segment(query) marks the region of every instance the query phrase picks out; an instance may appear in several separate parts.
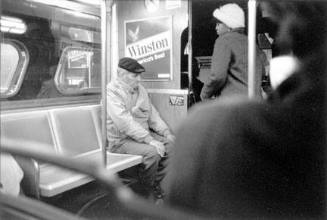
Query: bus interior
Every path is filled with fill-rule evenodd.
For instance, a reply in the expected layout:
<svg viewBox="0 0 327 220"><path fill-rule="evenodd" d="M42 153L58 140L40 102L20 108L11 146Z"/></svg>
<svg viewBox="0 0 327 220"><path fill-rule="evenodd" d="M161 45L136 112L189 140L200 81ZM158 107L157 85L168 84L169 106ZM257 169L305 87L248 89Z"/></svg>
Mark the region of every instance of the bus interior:
<svg viewBox="0 0 327 220"><path fill-rule="evenodd" d="M152 219L196 219L200 217L177 211L171 208L159 207L149 203L127 191L124 195L124 190L132 188L136 180L119 175L122 171L129 170L133 172L133 168L142 162L142 157L134 155L122 155L106 152L106 84L117 76L117 66L119 58L126 56L136 58L147 70L142 76L142 85L148 90L151 100L171 129L176 132L190 109L197 102L196 91L209 77L214 42L217 37L212 13L214 9L224 4L236 1L216 0L90 0L0 0L1 30L0 41L1 57L0 94L1 150L14 155L19 165L23 168L24 176L21 185L24 196L40 204L29 206L30 202L18 201L0 195L0 199L33 209L48 210L38 216L34 214L36 219L72 219L76 218L104 219L116 214L129 213L125 219L147 218ZM274 55L272 44L275 30L264 11L256 5L255 34L255 41L267 57L266 73L263 77L263 95L269 94L271 89L269 81L269 61ZM26 210L15 212L14 206L2 203L0 207L5 207L4 217L16 219L31 219L21 214L34 215ZM254 0L240 0L236 2L244 9L247 18L249 2L261 2ZM57 167L61 165L74 171L69 171ZM59 216L57 208L64 211ZM102 185L93 182L97 179ZM118 207L115 203L124 204Z"/></svg>

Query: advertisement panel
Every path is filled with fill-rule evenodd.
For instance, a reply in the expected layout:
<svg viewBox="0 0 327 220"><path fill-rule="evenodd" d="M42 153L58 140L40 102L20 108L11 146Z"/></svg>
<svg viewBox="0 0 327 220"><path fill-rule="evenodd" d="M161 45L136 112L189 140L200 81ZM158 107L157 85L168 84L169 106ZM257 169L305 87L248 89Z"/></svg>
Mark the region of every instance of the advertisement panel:
<svg viewBox="0 0 327 220"><path fill-rule="evenodd" d="M151 81L164 80L172 80L172 20L171 16L166 16L164 17L158 17L139 20L125 21L125 56L133 58L145 67L146 72L141 75L143 80Z"/></svg>

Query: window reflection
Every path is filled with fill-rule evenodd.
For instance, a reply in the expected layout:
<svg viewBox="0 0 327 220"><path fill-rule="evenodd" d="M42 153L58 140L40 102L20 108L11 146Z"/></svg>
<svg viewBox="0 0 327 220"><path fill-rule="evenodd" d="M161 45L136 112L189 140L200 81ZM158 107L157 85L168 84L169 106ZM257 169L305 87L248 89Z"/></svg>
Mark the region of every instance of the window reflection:
<svg viewBox="0 0 327 220"><path fill-rule="evenodd" d="M1 16L0 21L0 26L1 32L4 32L17 34L21 34L25 33L27 28L25 23L20 19L8 16Z"/></svg>
<svg viewBox="0 0 327 220"><path fill-rule="evenodd" d="M37 107L57 105L64 105L74 103L98 103L100 98L101 68L100 47L101 49L100 10L99 5L87 4L75 1L64 1L14 0L1 0L3 9L1 17L1 36L2 40L1 59L1 93L2 109L33 107ZM13 33L14 27L20 30L21 34ZM13 43L3 46L5 40Z"/></svg>
<svg viewBox="0 0 327 220"><path fill-rule="evenodd" d="M16 95L19 90L26 71L26 69L29 59L28 53L26 48L22 44L17 41L9 41L5 40L7 41L1 42L1 60L0 83L0 98L6 98Z"/></svg>
<svg viewBox="0 0 327 220"><path fill-rule="evenodd" d="M76 94L98 92L100 91L101 82L100 61L100 50L89 48L66 47L63 52L56 73L55 78L55 82L56 86L61 93L69 95Z"/></svg>
<svg viewBox="0 0 327 220"><path fill-rule="evenodd" d="M1 55L2 53L1 60L1 66L0 85L1 85L0 89L1 93L5 93L9 88L15 72L17 68L19 59L19 55L17 50L13 45L6 43L1 43Z"/></svg>

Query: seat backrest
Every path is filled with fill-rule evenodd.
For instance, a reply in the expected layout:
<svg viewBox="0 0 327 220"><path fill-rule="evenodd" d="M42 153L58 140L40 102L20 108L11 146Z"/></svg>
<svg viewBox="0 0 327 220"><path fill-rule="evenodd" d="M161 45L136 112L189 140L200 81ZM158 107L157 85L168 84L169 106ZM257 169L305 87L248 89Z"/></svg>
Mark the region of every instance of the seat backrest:
<svg viewBox="0 0 327 220"><path fill-rule="evenodd" d="M42 145L42 148L47 147L46 151L53 152L57 152L57 147L54 138L51 125L49 119L47 111L34 111L36 112L21 113L17 113L1 115L1 138L13 139L19 141L26 142L35 143L34 147L38 147ZM29 145L25 147L30 147Z"/></svg>
<svg viewBox="0 0 327 220"><path fill-rule="evenodd" d="M101 127L102 123L101 110L101 106L99 105L95 105L93 106L89 106L89 108L91 112L94 122L96 131L98 138L100 148L102 149L102 136Z"/></svg>
<svg viewBox="0 0 327 220"><path fill-rule="evenodd" d="M91 109L96 107L84 106L86 107L80 107L64 108L60 109L50 110L50 116L54 129L54 134L58 143L59 152L67 155L74 156L78 156L101 150L100 144L101 142L99 138L97 122L95 120L95 116Z"/></svg>
<svg viewBox="0 0 327 220"><path fill-rule="evenodd" d="M15 113L1 114L1 131L0 142L5 139L18 141L16 142L21 143L26 143L26 145L22 145L27 148L43 148L39 150L44 150L50 153L57 153L58 151L57 145L54 137L53 130L52 126L49 120L49 116L47 111L43 110L42 111L38 110L38 111L21 112ZM33 159L29 159L20 157L16 157L17 161L24 172L24 177L21 183L21 187L26 195L31 196L38 198L39 196L39 191L38 187L39 181L39 166L46 166L46 163L40 162L36 163ZM33 146L30 146L32 142Z"/></svg>

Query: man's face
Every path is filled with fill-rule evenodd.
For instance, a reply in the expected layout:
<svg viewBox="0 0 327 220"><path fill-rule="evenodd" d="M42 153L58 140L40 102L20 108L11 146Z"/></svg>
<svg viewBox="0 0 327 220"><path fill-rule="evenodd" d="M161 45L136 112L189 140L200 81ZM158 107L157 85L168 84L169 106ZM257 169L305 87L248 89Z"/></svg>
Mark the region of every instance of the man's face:
<svg viewBox="0 0 327 220"><path fill-rule="evenodd" d="M126 71L123 77L123 81L134 89L138 87L139 81L140 83L141 78L140 74L133 73L128 71Z"/></svg>
<svg viewBox="0 0 327 220"><path fill-rule="evenodd" d="M215 28L218 35L221 35L229 31L229 29L224 23L218 22L216 24L216 28Z"/></svg>

